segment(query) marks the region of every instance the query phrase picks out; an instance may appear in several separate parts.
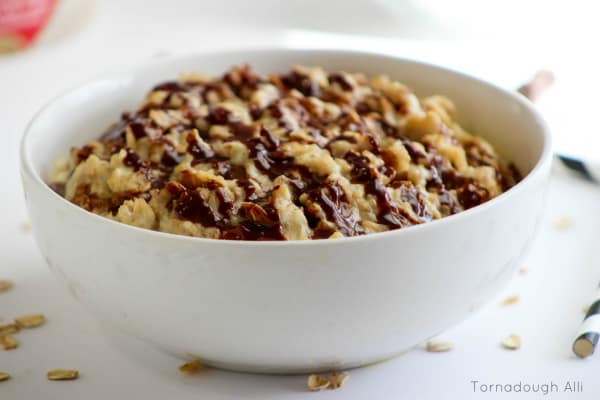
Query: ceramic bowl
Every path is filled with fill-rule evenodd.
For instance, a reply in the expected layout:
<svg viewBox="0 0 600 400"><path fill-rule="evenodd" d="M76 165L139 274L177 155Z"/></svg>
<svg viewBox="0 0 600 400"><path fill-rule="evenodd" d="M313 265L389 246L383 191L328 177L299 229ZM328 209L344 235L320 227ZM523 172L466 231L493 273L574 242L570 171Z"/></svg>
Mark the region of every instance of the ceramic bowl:
<svg viewBox="0 0 600 400"><path fill-rule="evenodd" d="M236 370L285 373L339 369L363 365L394 356L458 323L494 297L507 284L533 238L540 219L551 161L549 131L532 105L521 96L466 75L443 68L389 56L348 51L267 49L263 50L211 53L169 59L126 73L93 81L56 98L38 113L28 127L21 148L22 177L35 238L52 271L64 282L65 286L101 320L182 357L200 357L206 364ZM335 240L280 242L244 242L185 237L136 228L97 216L73 205L52 191L45 183L54 161L72 147L96 137L125 110L133 109L155 83L176 77L181 71L201 71L218 74L239 63L249 63L259 72L281 72L296 64L319 65L329 69L375 74L384 73L409 85L418 95L445 94L455 102L462 125L492 142L504 157L513 161L526 177L515 187L487 203L444 219L395 231Z"/></svg>

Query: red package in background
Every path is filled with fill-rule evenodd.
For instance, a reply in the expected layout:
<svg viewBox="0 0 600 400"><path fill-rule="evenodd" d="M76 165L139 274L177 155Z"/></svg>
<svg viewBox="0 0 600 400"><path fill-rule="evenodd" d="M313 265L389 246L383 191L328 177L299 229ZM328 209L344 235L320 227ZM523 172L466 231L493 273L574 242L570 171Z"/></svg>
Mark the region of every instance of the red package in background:
<svg viewBox="0 0 600 400"><path fill-rule="evenodd" d="M5 52L18 50L26 47L32 43L49 18L56 3L56 0L0 0L0 52Z"/></svg>

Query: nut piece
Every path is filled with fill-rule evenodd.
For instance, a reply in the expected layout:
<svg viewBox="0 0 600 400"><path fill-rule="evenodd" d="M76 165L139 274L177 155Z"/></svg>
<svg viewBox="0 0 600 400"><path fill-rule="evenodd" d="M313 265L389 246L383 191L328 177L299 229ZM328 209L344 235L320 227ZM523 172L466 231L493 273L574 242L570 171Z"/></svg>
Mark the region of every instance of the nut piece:
<svg viewBox="0 0 600 400"><path fill-rule="evenodd" d="M76 370L55 369L47 372L47 379L50 380L74 380L78 378L79 374L80 373Z"/></svg>
<svg viewBox="0 0 600 400"><path fill-rule="evenodd" d="M20 330L19 326L15 323L10 323L6 324L0 325L0 335L2 335L16 333Z"/></svg>
<svg viewBox="0 0 600 400"><path fill-rule="evenodd" d="M452 350L454 347L452 343L448 342L444 342L428 341L426 344L426 348L425 348L427 352L446 352Z"/></svg>
<svg viewBox="0 0 600 400"><path fill-rule="evenodd" d="M10 379L11 376L8 373L0 371L0 383L1 381L5 381L9 379Z"/></svg>
<svg viewBox="0 0 600 400"><path fill-rule="evenodd" d="M11 281L2 279L1 281L0 279L0 292L5 291L11 288L12 288L13 284Z"/></svg>
<svg viewBox="0 0 600 400"><path fill-rule="evenodd" d="M501 304L507 306L505 305L510 305L514 304L518 302L520 298L518 295L511 295L504 299Z"/></svg>
<svg viewBox="0 0 600 400"><path fill-rule="evenodd" d="M521 339L518 335L512 334L500 342L503 348L511 350L516 350L520 348L521 346Z"/></svg>
<svg viewBox="0 0 600 400"><path fill-rule="evenodd" d="M4 350L11 350L17 348L18 344L16 340L12 335L8 334L3 334L5 335L0 336L0 347L1 345Z"/></svg>
<svg viewBox="0 0 600 400"><path fill-rule="evenodd" d="M307 382L307 386L309 390L314 391L319 391L327 388L330 387L331 383L328 379L318 375L313 374L308 376Z"/></svg>
<svg viewBox="0 0 600 400"><path fill-rule="evenodd" d="M40 314L30 314L15 318L16 324L21 328L34 328L44 324L46 320L44 315Z"/></svg>
<svg viewBox="0 0 600 400"><path fill-rule="evenodd" d="M193 373L198 371L202 366L202 364L200 360L192 360L179 366L179 370L182 372L187 373Z"/></svg>
<svg viewBox="0 0 600 400"><path fill-rule="evenodd" d="M345 372L334 372L329 375L328 379L330 383L330 389L335 389L339 388L344 385L348 378L349 378L349 374Z"/></svg>

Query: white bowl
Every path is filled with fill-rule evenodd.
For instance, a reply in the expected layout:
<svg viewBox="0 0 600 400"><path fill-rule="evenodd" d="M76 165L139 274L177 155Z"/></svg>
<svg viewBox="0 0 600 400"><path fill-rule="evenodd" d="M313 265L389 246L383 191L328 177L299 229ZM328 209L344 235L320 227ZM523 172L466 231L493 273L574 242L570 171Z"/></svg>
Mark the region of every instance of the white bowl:
<svg viewBox="0 0 600 400"><path fill-rule="evenodd" d="M273 50L213 53L169 59L132 72L91 82L52 101L32 120L23 139L21 151L24 189L36 239L52 271L63 280L73 294L101 319L183 357L198 357L208 364L229 369L263 372L303 372L359 366L391 357L460 322L499 292L508 282L534 235L540 218L551 159L549 131L529 102L519 96L468 76L439 67L388 56L344 51ZM335 240L284 242L246 242L192 238L145 230L108 220L83 210L54 193L45 183L54 160L74 145L80 145L96 136L124 110L133 109L155 83L176 77L181 71L202 71L219 74L232 65L247 62L261 72L284 71L294 64L319 65L328 69L387 74L408 84L418 95L445 94L455 101L463 125L489 140L527 176L518 185L489 202L453 216L425 224L389 232Z"/></svg>

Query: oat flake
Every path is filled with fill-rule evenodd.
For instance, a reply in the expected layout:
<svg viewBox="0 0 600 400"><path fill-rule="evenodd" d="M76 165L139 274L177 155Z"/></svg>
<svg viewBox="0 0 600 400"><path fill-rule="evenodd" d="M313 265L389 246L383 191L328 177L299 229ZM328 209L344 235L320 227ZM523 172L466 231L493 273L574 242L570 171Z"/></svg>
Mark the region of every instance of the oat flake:
<svg viewBox="0 0 600 400"><path fill-rule="evenodd" d="M307 386L309 390L314 391L319 391L328 388L331 384L332 383L328 379L318 375L313 374L308 376L307 382Z"/></svg>
<svg viewBox="0 0 600 400"><path fill-rule="evenodd" d="M46 319L43 314L30 314L19 317L15 318L15 321L18 326L22 328L34 328L39 326L45 323Z"/></svg>
<svg viewBox="0 0 600 400"><path fill-rule="evenodd" d="M427 352L446 352L452 350L454 347L452 343L448 342L444 342L428 341L426 344L426 348L425 348Z"/></svg>
<svg viewBox="0 0 600 400"><path fill-rule="evenodd" d="M47 379L50 380L73 380L78 378L79 374L80 373L76 370L55 369L47 372Z"/></svg>
<svg viewBox="0 0 600 400"><path fill-rule="evenodd" d="M4 350L10 350L14 349L18 347L18 343L14 337L15 336L13 336L9 334L5 334L1 336L0 337L0 346L2 346Z"/></svg>
<svg viewBox="0 0 600 400"><path fill-rule="evenodd" d="M12 288L13 284L11 281L2 279L1 281L0 279L0 292L5 291L11 288Z"/></svg>
<svg viewBox="0 0 600 400"><path fill-rule="evenodd" d="M19 326L15 323L10 323L6 324L0 325L0 335L2 335L16 333L20 330Z"/></svg>
<svg viewBox="0 0 600 400"><path fill-rule="evenodd" d="M186 363L182 364L179 368L180 371L186 373L193 373L198 371L202 366L201 361L199 360L193 360Z"/></svg>
<svg viewBox="0 0 600 400"><path fill-rule="evenodd" d="M566 230L573 228L575 225L575 221L573 218L565 216L556 221L555 225L556 229L563 231Z"/></svg>
<svg viewBox="0 0 600 400"><path fill-rule="evenodd" d="M512 295L510 296L509 296L502 301L502 305L511 305L516 303L519 302L520 298L518 295Z"/></svg>
<svg viewBox="0 0 600 400"><path fill-rule="evenodd" d="M330 374L328 378L328 379L330 383L330 389L336 389L342 387L345 383L349 377L349 374L345 372L335 372L331 374Z"/></svg>
<svg viewBox="0 0 600 400"><path fill-rule="evenodd" d="M520 348L522 343L521 344L521 339L518 335L512 334L511 334L501 342L501 345L506 349L512 350L516 350Z"/></svg>

